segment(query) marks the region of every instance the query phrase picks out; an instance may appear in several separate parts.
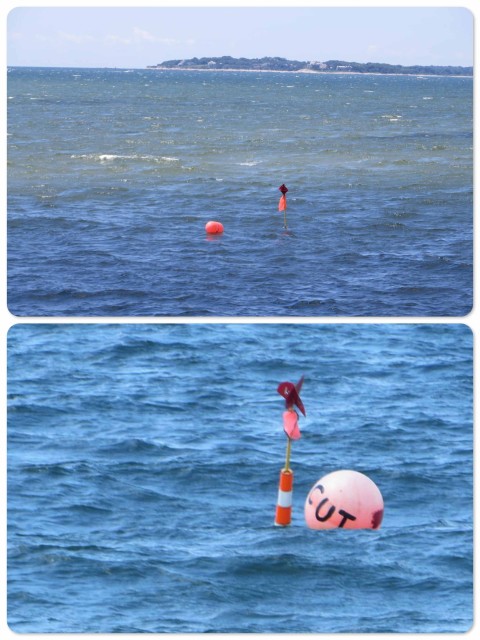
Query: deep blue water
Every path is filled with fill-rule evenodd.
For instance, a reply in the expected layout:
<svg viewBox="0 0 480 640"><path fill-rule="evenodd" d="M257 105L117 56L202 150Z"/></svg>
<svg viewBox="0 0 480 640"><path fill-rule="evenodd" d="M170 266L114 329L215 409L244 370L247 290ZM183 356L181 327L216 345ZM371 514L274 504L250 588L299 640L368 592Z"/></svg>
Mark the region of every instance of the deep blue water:
<svg viewBox="0 0 480 640"><path fill-rule="evenodd" d="M8 624L16 632L319 632L430 632L465 632L472 624L473 572L472 455L472 333L464 325L165 324L17 324L8 334ZM365 472L380 488L386 505L383 523L377 531L311 531L303 523L303 505L310 487L324 474L343 468ZM296 380L305 373L302 397L308 416L300 420L302 438L293 445L292 464L295 474L293 518L290 528L273 527L279 470L284 462L285 440L281 424L283 400L275 391L280 380Z"/></svg>
<svg viewBox="0 0 480 640"><path fill-rule="evenodd" d="M8 306L13 315L30 316L464 316L472 308L473 127L471 78L244 73L12 68L8 74ZM284 231L277 207L280 183L288 184L288 230ZM208 220L221 220L226 232L212 241L203 228Z"/></svg>

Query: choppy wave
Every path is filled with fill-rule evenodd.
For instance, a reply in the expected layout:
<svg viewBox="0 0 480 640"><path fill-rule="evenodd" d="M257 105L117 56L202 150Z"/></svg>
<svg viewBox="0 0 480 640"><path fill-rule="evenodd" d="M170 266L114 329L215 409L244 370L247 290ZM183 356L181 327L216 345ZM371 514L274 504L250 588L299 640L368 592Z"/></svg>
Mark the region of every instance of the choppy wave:
<svg viewBox="0 0 480 640"><path fill-rule="evenodd" d="M211 324L18 324L8 332L8 622L18 633L241 633L463 633L471 627L473 582L473 514L472 333L464 325L444 324ZM377 531L311 531L304 526L303 503L312 485L325 474L340 468L361 470L375 481L385 499L385 516ZM280 380L297 378L305 373L302 396L308 415L300 420L302 436L291 448L295 479L292 525L284 529L273 525L279 471L284 462L285 440L281 426L283 403L275 388Z"/></svg>
<svg viewBox="0 0 480 640"><path fill-rule="evenodd" d="M414 77L253 74L208 74L110 70L12 69L8 75L9 112L8 117L8 305L16 315L257 316L311 315L378 316L462 316L472 307L472 159L473 154L471 78L435 78L427 87ZM278 210L278 186L284 182L288 185L288 233ZM223 222L225 235L210 242L203 227L211 219Z"/></svg>
<svg viewBox="0 0 480 640"><path fill-rule="evenodd" d="M84 154L78 155L74 154L70 156L73 159L81 159L92 160L102 162L110 162L118 160L138 160L157 163L168 162L179 162L179 158L166 156L157 157L148 155L120 155L99 153L101 154Z"/></svg>

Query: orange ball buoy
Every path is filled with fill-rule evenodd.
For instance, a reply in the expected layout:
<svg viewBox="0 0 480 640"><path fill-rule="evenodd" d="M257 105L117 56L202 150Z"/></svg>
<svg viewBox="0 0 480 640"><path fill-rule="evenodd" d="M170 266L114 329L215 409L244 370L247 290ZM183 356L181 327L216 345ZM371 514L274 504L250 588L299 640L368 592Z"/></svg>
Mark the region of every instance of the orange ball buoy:
<svg viewBox="0 0 480 640"><path fill-rule="evenodd" d="M219 234L223 233L224 229L224 227L220 222L216 221L210 221L205 225L205 229L207 233L212 234Z"/></svg>

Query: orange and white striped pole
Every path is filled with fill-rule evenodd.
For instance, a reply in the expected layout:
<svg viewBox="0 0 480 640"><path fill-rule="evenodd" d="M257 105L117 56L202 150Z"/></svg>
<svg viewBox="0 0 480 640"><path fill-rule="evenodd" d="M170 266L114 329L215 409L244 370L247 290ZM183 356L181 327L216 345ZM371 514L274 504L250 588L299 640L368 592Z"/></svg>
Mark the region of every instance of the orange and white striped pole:
<svg viewBox="0 0 480 640"><path fill-rule="evenodd" d="M294 476L293 472L290 468L291 442L291 438L287 437L287 443L285 467L281 470L280 475L277 501L275 519L275 526L288 526L291 522L291 517L293 490L293 480Z"/></svg>
<svg viewBox="0 0 480 640"><path fill-rule="evenodd" d="M291 520L293 485L293 479L294 475L291 469L287 470L282 468L280 475L278 494L275 517L275 526L290 526Z"/></svg>

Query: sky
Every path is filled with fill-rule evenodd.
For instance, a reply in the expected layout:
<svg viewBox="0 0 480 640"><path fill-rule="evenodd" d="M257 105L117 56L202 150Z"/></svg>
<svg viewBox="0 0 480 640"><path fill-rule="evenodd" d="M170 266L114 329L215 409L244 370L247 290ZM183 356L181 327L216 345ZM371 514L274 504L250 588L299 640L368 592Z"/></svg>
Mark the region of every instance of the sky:
<svg viewBox="0 0 480 640"><path fill-rule="evenodd" d="M14 7L7 16L7 65L12 66L41 66L142 68L167 60L228 55L248 58L275 56L306 61L323 61L333 59L360 62L378 62L407 65L450 65L471 66L473 62L473 16L467 8L427 7L309 7L303 8L281 7L121 7L54 7Z"/></svg>

